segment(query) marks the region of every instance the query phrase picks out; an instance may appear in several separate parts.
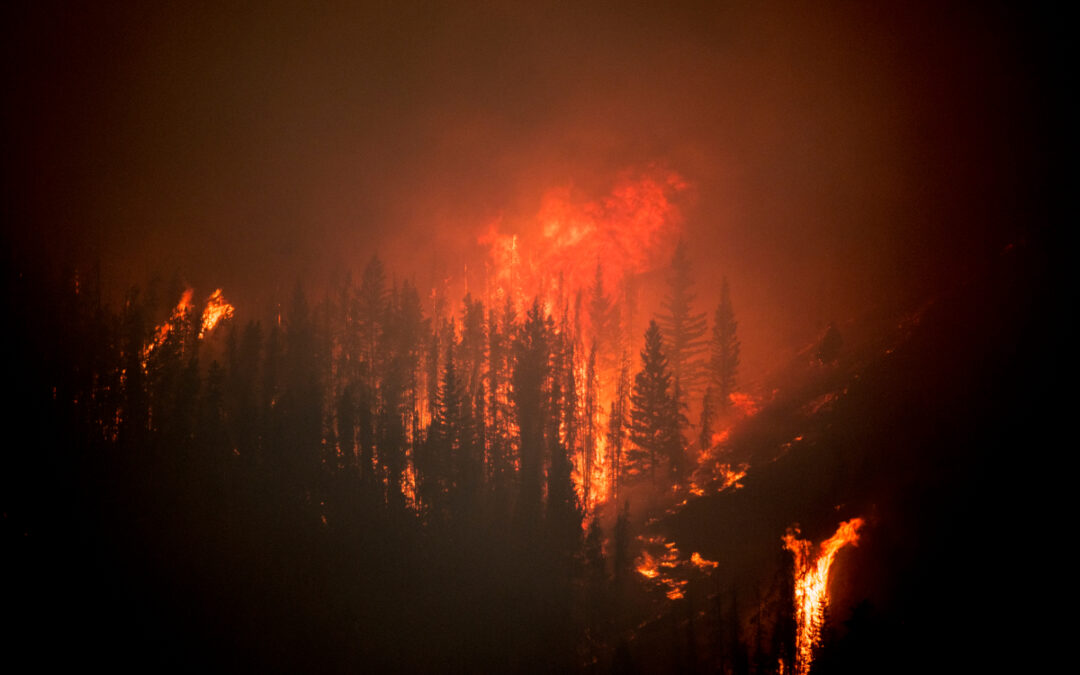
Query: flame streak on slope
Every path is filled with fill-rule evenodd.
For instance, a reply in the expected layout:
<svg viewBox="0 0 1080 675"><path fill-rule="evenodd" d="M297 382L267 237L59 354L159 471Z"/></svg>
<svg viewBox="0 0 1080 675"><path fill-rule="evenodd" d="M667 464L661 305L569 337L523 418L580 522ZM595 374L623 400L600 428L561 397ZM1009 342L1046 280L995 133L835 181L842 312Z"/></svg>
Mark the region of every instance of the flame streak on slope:
<svg viewBox="0 0 1080 675"><path fill-rule="evenodd" d="M220 321L231 318L234 315L235 309L224 297L220 288L214 291L207 300L205 308L202 315L201 327L198 336L201 339L216 327Z"/></svg>
<svg viewBox="0 0 1080 675"><path fill-rule="evenodd" d="M732 392L729 396L730 403L736 411L737 410L742 417L749 417L754 415L759 411L760 405L760 399L752 394L745 392Z"/></svg>
<svg viewBox="0 0 1080 675"><path fill-rule="evenodd" d="M805 675L809 673L815 647L819 644L825 611L828 605L828 585L830 568L837 552L847 544L858 545L858 532L865 522L859 517L840 524L835 534L820 545L820 551L814 560L810 559L811 541L798 539L799 529L791 529L783 538L785 548L794 554L794 590L796 629L796 655L794 669L795 675Z"/></svg>
<svg viewBox="0 0 1080 675"><path fill-rule="evenodd" d="M179 302L170 315L168 319L155 328L153 340L145 347L142 354L144 368L146 365L146 361L152 352L166 341L172 329L173 324L185 317L192 308L193 289L187 288L183 293Z"/></svg>
<svg viewBox="0 0 1080 675"><path fill-rule="evenodd" d="M655 536L647 538L640 538L646 548L637 561L636 571L662 589L669 600L676 600L684 597L684 591L693 573L710 574L720 563L703 558L698 552L693 552L689 560L680 559L680 552L674 542L666 541L661 537ZM649 552L648 548L656 549L656 555Z"/></svg>
<svg viewBox="0 0 1080 675"><path fill-rule="evenodd" d="M719 564L718 562L709 560L702 557L699 552L694 552L691 557L691 563L703 571L706 571L717 568Z"/></svg>
<svg viewBox="0 0 1080 675"><path fill-rule="evenodd" d="M698 497L706 495L705 487L715 486L716 494L729 489L739 489L745 486L740 481L746 476L750 465L746 463L734 464L716 462L710 465L704 463L696 475L695 480L690 482L690 494Z"/></svg>

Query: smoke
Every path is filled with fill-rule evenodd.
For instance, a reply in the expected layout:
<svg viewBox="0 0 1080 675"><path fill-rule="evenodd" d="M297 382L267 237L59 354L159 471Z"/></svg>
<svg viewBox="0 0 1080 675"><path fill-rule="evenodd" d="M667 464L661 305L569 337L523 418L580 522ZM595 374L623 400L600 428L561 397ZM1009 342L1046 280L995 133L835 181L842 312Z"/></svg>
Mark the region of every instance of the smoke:
<svg viewBox="0 0 1080 675"><path fill-rule="evenodd" d="M798 348L825 324L964 271L988 251L1013 240L1041 177L1041 134L1033 126L1041 109L1024 17L1000 10L917 5L799 7L733 3L602 9L583 6L553 12L537 7L322 6L315 8L276 2L245 9L210 6L196 12L153 6L16 7L6 10L4 85L13 103L5 121L5 206L13 245L45 260L100 261L114 290L176 271L197 288L223 287L242 311L284 296L297 277L316 289L336 272L356 272L378 251L396 276L414 277L422 285L460 275L477 254L477 239L496 221L506 233L549 215L554 194L572 220L607 202L626 173L660 165L689 185L679 211L698 277L701 312L712 309L722 276L730 279L749 367Z"/></svg>

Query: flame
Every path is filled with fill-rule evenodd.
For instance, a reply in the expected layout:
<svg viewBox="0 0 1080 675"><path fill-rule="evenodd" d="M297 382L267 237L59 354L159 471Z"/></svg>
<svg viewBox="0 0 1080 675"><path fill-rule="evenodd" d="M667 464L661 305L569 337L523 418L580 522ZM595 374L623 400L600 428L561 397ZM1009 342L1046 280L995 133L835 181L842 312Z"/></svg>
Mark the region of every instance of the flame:
<svg viewBox="0 0 1080 675"><path fill-rule="evenodd" d="M487 248L488 257L486 286L489 306L498 307L509 299L520 313L537 297L546 313L557 313L571 305L579 292L586 297L596 282L598 264L603 292L615 305L622 299L620 290L623 280L665 266L683 219L674 197L689 186L679 174L654 168L637 174L625 173L604 197L590 200L570 187L554 188L544 194L535 216L523 222L505 224L501 218L490 224L477 243ZM612 466L607 450L608 409L616 394L619 365L612 359L597 359L595 375L596 397L591 427L598 432L573 454L575 486L587 512L610 500ZM581 312L573 318L582 327L581 346L591 345L599 328L588 324L588 312ZM574 367L579 382L586 383L585 360L589 351L585 347L577 351Z"/></svg>
<svg viewBox="0 0 1080 675"><path fill-rule="evenodd" d="M168 339L174 325L189 315L193 308L193 289L189 287L184 290L178 303L172 311L167 319L155 328L152 339L144 348L142 352L142 364L145 370L148 363L149 356ZM234 315L235 309L224 297L221 289L217 289L208 298L202 314L198 339L202 339L223 320L230 318Z"/></svg>
<svg viewBox="0 0 1080 675"><path fill-rule="evenodd" d="M718 468L719 477L721 481L721 485L718 491L722 491L732 487L736 489L743 487L739 481L746 476L748 469L748 464L741 464L735 467L729 464L721 464Z"/></svg>
<svg viewBox="0 0 1080 675"><path fill-rule="evenodd" d="M220 288L212 293L207 300L202 316L201 328L198 337L201 339L216 327L220 321L231 318L234 314L235 310L233 306L225 299Z"/></svg>
<svg viewBox="0 0 1080 675"><path fill-rule="evenodd" d="M733 392L729 395L729 399L734 409L743 417L749 417L754 415L759 411L760 405L760 399L754 395L744 392Z"/></svg>
<svg viewBox="0 0 1080 675"><path fill-rule="evenodd" d="M639 537L645 547L637 561L636 568L637 572L663 590L668 599L673 600L683 598L685 589L689 582L688 572L695 569L702 573L707 574L718 566L717 562L704 559L696 552L692 554L689 560L680 559L680 553L675 542L665 541L660 535L646 538ZM656 551L655 555L647 549L651 548Z"/></svg>
<svg viewBox="0 0 1080 675"><path fill-rule="evenodd" d="M658 566L659 566L658 560L645 551L639 560L636 568L637 572L648 579L655 579L659 574Z"/></svg>
<svg viewBox="0 0 1080 675"><path fill-rule="evenodd" d="M820 632L824 622L824 613L828 603L828 586L830 567L837 552L846 545L857 545L859 536L858 531L864 524L863 518L855 518L840 524L835 534L820 545L820 550L815 560L810 559L811 541L798 539L798 528L790 529L783 538L785 548L793 553L794 557L796 637L796 657L794 668L795 675L806 675L810 670L814 648L820 643Z"/></svg>
<svg viewBox="0 0 1080 675"><path fill-rule="evenodd" d="M497 298L511 297L520 309L538 295L547 307L557 307L557 299L587 288L593 283L597 262L603 263L604 288L613 289L627 275L638 274L654 269L667 260L667 243L675 240L682 217L672 198L689 186L677 173L654 170L637 176L626 176L616 184L607 196L597 200L585 200L570 187L555 188L546 193L533 223L525 223L522 237L530 241L525 255L518 234L500 233L501 220L490 225L477 242L489 247L491 285Z"/></svg>
<svg viewBox="0 0 1080 675"><path fill-rule="evenodd" d="M192 306L193 289L187 288L182 294L179 302L170 314L169 318L155 328L153 340L144 348L142 356L144 368L146 365L146 361L152 352L163 344L166 340L172 329L173 324L183 318L191 310Z"/></svg>
<svg viewBox="0 0 1080 675"><path fill-rule="evenodd" d="M703 571L706 571L717 568L719 564L718 562L709 560L702 557L697 551L691 554L691 563Z"/></svg>

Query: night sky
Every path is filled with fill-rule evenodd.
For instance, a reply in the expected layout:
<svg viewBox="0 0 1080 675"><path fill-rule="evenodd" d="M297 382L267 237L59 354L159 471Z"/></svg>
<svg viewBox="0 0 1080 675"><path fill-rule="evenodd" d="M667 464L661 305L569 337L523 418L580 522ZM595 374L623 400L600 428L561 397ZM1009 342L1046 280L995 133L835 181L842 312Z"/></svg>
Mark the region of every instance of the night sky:
<svg viewBox="0 0 1080 675"><path fill-rule="evenodd" d="M475 241L496 221L509 233L531 229L544 194L567 188L582 200L601 199L626 172L672 171L687 181L677 201L706 308L722 274L730 277L751 369L764 355L798 348L822 326L919 293L973 269L1004 246L1028 241L1045 215L1053 142L1047 121L1052 59L1061 48L1045 29L1054 17L987 3L763 3L641 3L616 9L578 6L557 9L513 4L305 3L260 2L236 4L15 3L4 11L4 221L14 260L79 266L98 259L111 292L172 274L206 292L220 285L243 311L284 295L299 278L315 290L334 272L357 271L377 251L398 276L452 275L484 254Z"/></svg>

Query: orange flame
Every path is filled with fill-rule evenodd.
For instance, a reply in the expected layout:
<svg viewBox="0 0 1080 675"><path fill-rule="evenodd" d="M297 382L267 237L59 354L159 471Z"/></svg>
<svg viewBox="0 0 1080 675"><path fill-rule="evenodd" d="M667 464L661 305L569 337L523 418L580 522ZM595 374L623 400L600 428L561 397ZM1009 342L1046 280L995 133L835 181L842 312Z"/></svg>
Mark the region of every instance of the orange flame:
<svg viewBox="0 0 1080 675"><path fill-rule="evenodd" d="M659 574L658 568L659 564L658 560L652 556L647 552L643 552L636 568L637 572L648 579L655 579Z"/></svg>
<svg viewBox="0 0 1080 675"><path fill-rule="evenodd" d="M673 600L683 598L685 589L689 582L685 572L689 569L695 568L706 574L712 569L718 566L718 563L704 559L697 552L693 553L689 561L679 559L680 553L675 542L666 541L661 537L640 538L646 546L658 551L655 556L645 549L637 560L636 571L647 579L655 583L657 587L663 590L668 599ZM662 543L662 550L658 547Z"/></svg>
<svg viewBox="0 0 1080 675"><path fill-rule="evenodd" d="M744 392L732 392L729 396L729 400L734 408L742 417L749 417L754 415L758 412L760 400L751 394Z"/></svg>
<svg viewBox="0 0 1080 675"><path fill-rule="evenodd" d="M681 223L681 213L673 198L689 186L677 173L653 169L636 175L625 174L604 198L589 200L568 186L547 191L534 218L516 225L517 233L501 231L503 221L494 222L477 242L488 249L488 304L498 306L509 299L521 313L534 297L540 299L545 313L556 313L573 304L578 292L585 294L596 284L598 264L604 293L614 303L619 301L620 284L626 278L656 269L666 263ZM586 444L592 456L585 458L582 452L574 451L574 478L583 506L589 511L610 499L612 469L606 448L606 433L600 432ZM596 364L596 405L591 427L600 430L606 429L609 406L615 396L618 365L610 361ZM590 345L598 327L588 325L587 311L573 319L583 324L582 346ZM585 363L586 348L575 356L578 381L586 382Z"/></svg>
<svg viewBox="0 0 1080 675"><path fill-rule="evenodd" d="M202 315L201 329L198 335L199 339L201 339L216 327L220 321L231 318L234 315L235 309L224 297L220 288L214 291L208 299Z"/></svg>
<svg viewBox="0 0 1080 675"><path fill-rule="evenodd" d="M806 675L810 670L814 648L820 643L820 634L824 621L824 614L828 604L828 586L830 567L837 552L846 545L857 545L859 536L858 531L864 524L863 518L855 518L840 524L835 534L820 545L820 550L815 560L810 559L811 541L798 539L799 529L790 529L783 538L785 548L793 553L794 558L796 637L796 657L794 668L795 675Z"/></svg>
<svg viewBox="0 0 1080 675"><path fill-rule="evenodd" d="M169 318L155 328L154 337L150 343L146 345L142 353L144 368L146 365L146 360L155 349L163 344L166 340L171 331L173 324L183 318L192 308L193 289L188 288L183 292L179 302L170 314Z"/></svg>
<svg viewBox="0 0 1080 675"><path fill-rule="evenodd" d="M492 224L477 242L490 248L492 287L499 298L510 296L520 309L538 295L549 309L556 306L557 299L588 288L593 283L597 262L603 264L603 282L606 289L614 289L624 276L648 271L665 262L668 251L663 245L675 240L682 213L671 199L689 185L677 173L653 171L649 174L625 178L616 185L608 196L598 200L584 200L567 187L549 190L543 198L532 229L527 229L523 235L499 233L499 223ZM522 246L521 237L529 242L527 249Z"/></svg>
<svg viewBox="0 0 1080 675"><path fill-rule="evenodd" d="M706 571L717 568L719 564L718 562L705 559L697 552L694 552L691 556L691 563L703 571Z"/></svg>

